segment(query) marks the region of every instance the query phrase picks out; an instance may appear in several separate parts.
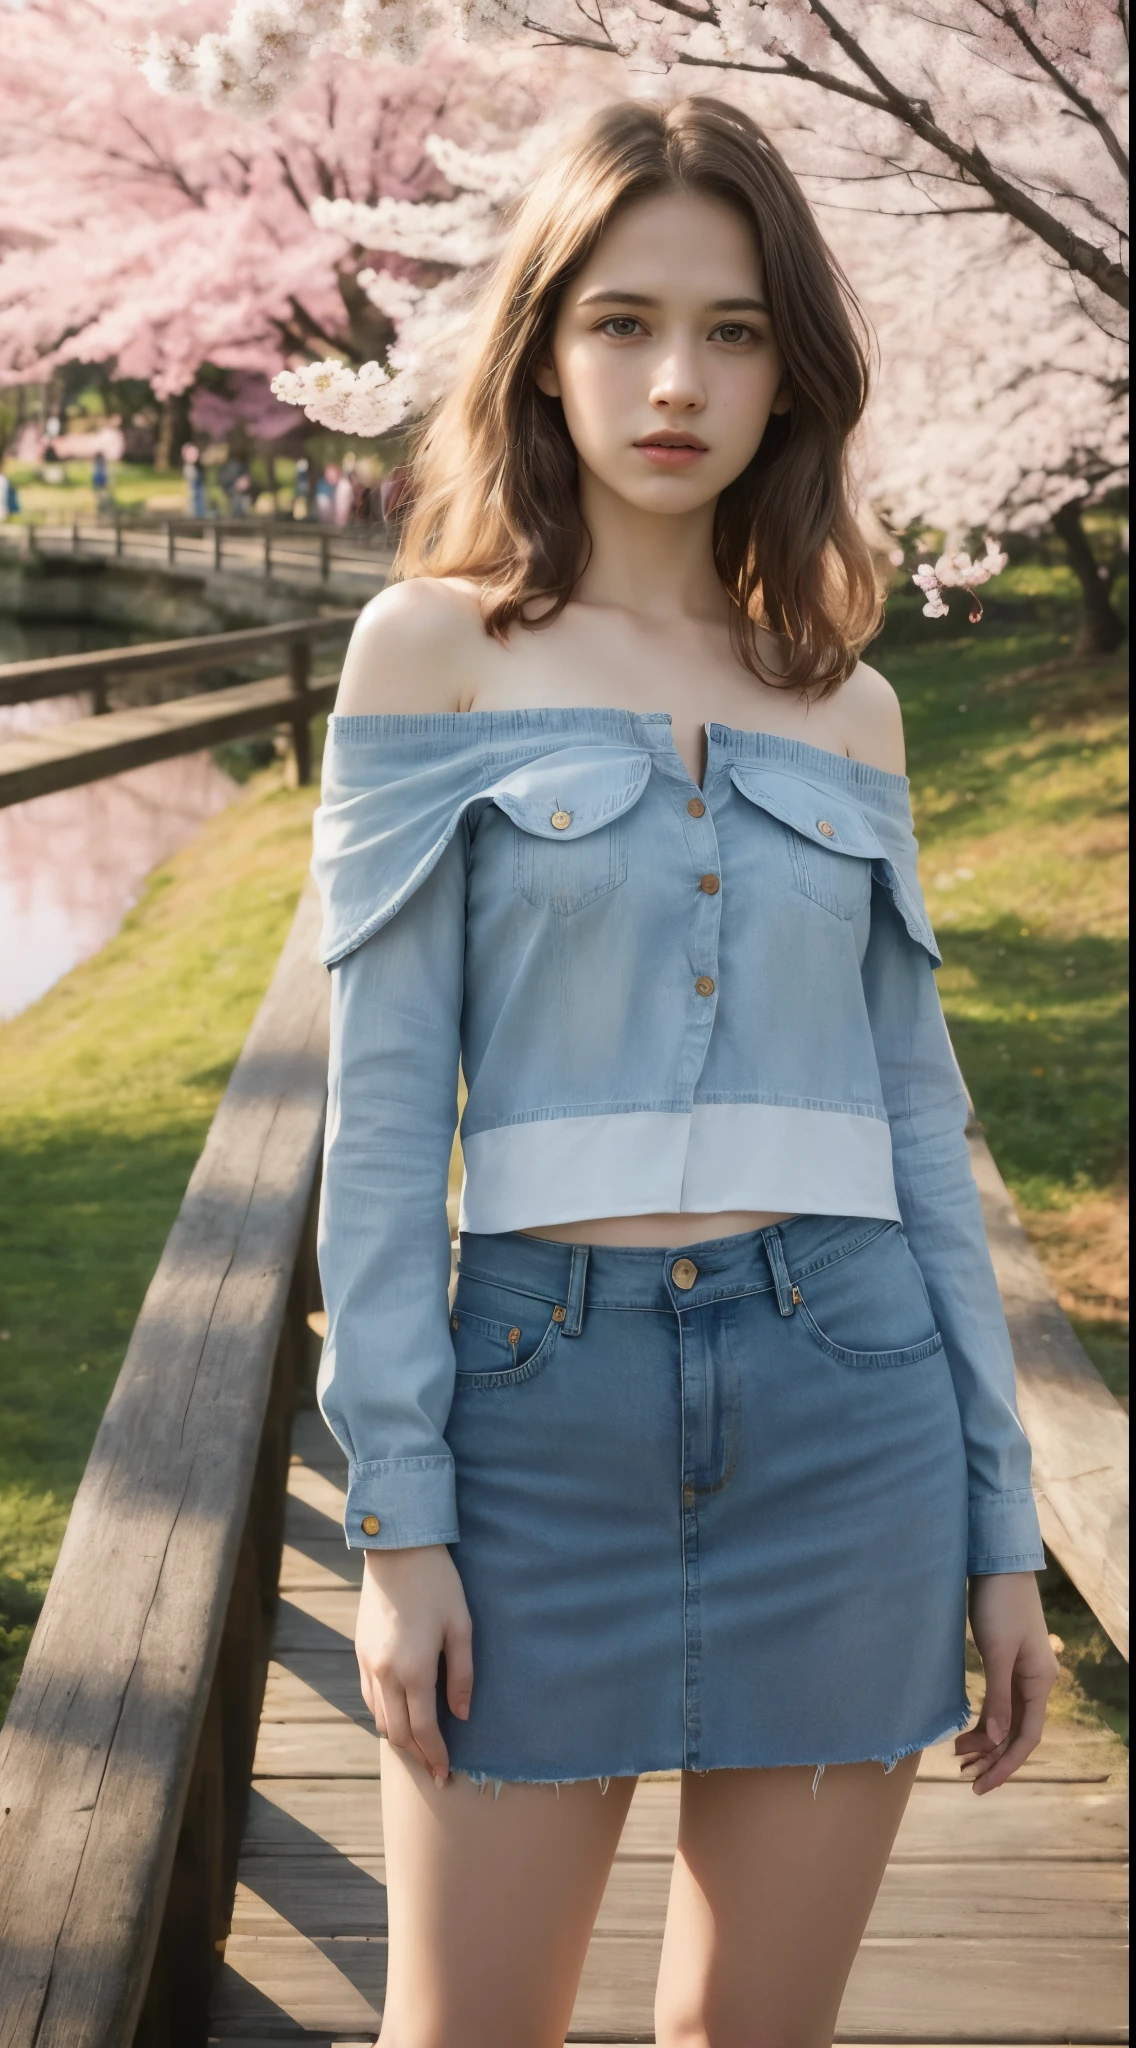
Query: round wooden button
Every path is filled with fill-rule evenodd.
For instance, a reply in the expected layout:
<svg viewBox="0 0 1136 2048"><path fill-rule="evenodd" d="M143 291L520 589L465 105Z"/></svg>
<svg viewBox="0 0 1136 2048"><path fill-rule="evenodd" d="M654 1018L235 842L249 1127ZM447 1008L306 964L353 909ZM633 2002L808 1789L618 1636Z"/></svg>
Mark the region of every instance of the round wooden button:
<svg viewBox="0 0 1136 2048"><path fill-rule="evenodd" d="M835 838L836 834L834 826L828 821L823 819L817 821L817 829L827 838Z"/></svg>
<svg viewBox="0 0 1136 2048"><path fill-rule="evenodd" d="M379 1518L373 1515L366 1515L361 1522L361 1527L364 1534L373 1537L380 1533L381 1525Z"/></svg>
<svg viewBox="0 0 1136 2048"><path fill-rule="evenodd" d="M710 895L718 893L720 886L720 878L715 874L709 873L702 876L699 886L703 893Z"/></svg>
<svg viewBox="0 0 1136 2048"><path fill-rule="evenodd" d="M715 992L715 981L709 976L699 976L695 982L696 992L703 997L710 997Z"/></svg>
<svg viewBox="0 0 1136 2048"><path fill-rule="evenodd" d="M687 809L690 816L697 818L701 818L705 813L706 805L700 798L693 798L688 802Z"/></svg>
<svg viewBox="0 0 1136 2048"><path fill-rule="evenodd" d="M571 824L572 814L566 811L558 810L552 814L550 822L556 830L564 830Z"/></svg>

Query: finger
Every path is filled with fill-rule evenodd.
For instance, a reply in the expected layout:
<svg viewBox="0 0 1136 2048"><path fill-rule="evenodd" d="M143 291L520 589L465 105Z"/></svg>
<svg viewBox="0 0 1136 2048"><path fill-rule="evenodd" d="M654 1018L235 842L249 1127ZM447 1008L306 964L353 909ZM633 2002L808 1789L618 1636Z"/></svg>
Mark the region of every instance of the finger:
<svg viewBox="0 0 1136 2048"><path fill-rule="evenodd" d="M980 1722L955 1737L954 1747L956 1755L961 1757L970 1754L985 1754L996 1746Z"/></svg>
<svg viewBox="0 0 1136 2048"><path fill-rule="evenodd" d="M416 1750L405 1691L393 1673L379 1679L378 1688L382 1721L387 1738L393 1747L414 1754Z"/></svg>
<svg viewBox="0 0 1136 2048"><path fill-rule="evenodd" d="M978 1726L996 1744L1001 1743L1010 1732L1012 1725L1012 1683L1016 1650L1016 1646L992 1651L985 1661L986 1691Z"/></svg>
<svg viewBox="0 0 1136 2048"><path fill-rule="evenodd" d="M468 1719L473 1685L472 1634L469 1624L460 1626L454 1625L447 1632L443 1645L446 1667L446 1696L450 1712L457 1718Z"/></svg>
<svg viewBox="0 0 1136 2048"><path fill-rule="evenodd" d="M357 1649L357 1662L361 1695L368 1712L377 1723L378 1715L378 1696L371 1672Z"/></svg>
<svg viewBox="0 0 1136 2048"><path fill-rule="evenodd" d="M406 1695L411 1729L415 1743L427 1767L439 1783L444 1783L449 1773L448 1753L437 1722L437 1694L436 1685L408 1686Z"/></svg>
<svg viewBox="0 0 1136 2048"><path fill-rule="evenodd" d="M998 1758L975 1779L974 1791L985 1793L993 1790L1008 1780L1038 1747L1044 1727L1046 1694L1038 1698L1027 1701L1022 1716L1021 1725Z"/></svg>

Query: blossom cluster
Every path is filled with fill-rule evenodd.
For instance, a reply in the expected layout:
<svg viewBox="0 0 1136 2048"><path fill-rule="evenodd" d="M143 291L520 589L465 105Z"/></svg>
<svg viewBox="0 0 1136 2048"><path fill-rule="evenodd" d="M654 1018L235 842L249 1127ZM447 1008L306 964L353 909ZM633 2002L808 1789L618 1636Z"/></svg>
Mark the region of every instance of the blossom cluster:
<svg viewBox="0 0 1136 2048"><path fill-rule="evenodd" d="M302 407L307 419L339 432L368 437L378 435L397 425L406 412L402 393L392 387L391 375L376 361L367 362L357 371L338 359L331 358L279 373L270 381L273 394L286 404Z"/></svg>
<svg viewBox="0 0 1136 2048"><path fill-rule="evenodd" d="M947 616L950 609L943 596L944 589L963 588L971 598L970 623L978 623L982 615L982 604L975 595L975 588L1000 574L1007 565L1008 558L992 535L986 534L984 542L985 553L975 560L964 550L943 553L933 565L921 562L911 579L927 599L923 609L924 616L935 619Z"/></svg>

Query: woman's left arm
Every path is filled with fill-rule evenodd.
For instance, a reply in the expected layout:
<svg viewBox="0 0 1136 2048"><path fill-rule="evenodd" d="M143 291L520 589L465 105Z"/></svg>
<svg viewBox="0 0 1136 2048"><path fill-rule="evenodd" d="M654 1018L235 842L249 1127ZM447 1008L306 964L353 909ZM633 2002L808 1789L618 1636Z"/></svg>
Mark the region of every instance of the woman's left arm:
<svg viewBox="0 0 1136 2048"><path fill-rule="evenodd" d="M912 937L889 894L874 890L871 932L863 966L864 987L891 1136L897 1200L906 1236L923 1275L952 1375L966 1449L969 1501L968 1566L972 1631L986 1670L987 1696L978 1723L956 1745L978 1791L993 1790L1015 1771L1039 1741L1046 1702L1056 1671L1034 1574L1046 1564L1032 1489L1030 1448L1017 1412L1013 1353L989 1252L966 1137L968 1101L942 1013L930 956Z"/></svg>

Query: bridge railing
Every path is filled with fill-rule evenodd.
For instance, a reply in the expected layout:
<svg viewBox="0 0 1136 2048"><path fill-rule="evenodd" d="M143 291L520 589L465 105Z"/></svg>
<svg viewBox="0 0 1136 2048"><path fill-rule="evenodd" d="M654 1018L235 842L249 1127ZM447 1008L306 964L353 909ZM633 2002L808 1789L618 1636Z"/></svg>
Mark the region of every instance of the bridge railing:
<svg viewBox="0 0 1136 2048"><path fill-rule="evenodd" d="M148 1292L82 1480L41 1618L0 1739L0 2045L9 2048L199 2048L206 2038L210 1990L228 1927L276 1596L292 1411L310 1381L309 1313L318 1306L312 1226L325 1109L327 981L315 958L315 901L305 895L270 988L235 1069Z"/></svg>
<svg viewBox="0 0 1136 2048"><path fill-rule="evenodd" d="M336 611L264 627L8 664L0 668L0 707L90 691L94 715L37 731L17 733L0 742L0 808L283 724L291 728L299 783L307 784L312 772L311 719L332 704L338 674L313 675L313 648L322 640L345 637L357 615L353 609ZM233 666L279 650L287 655L288 673L211 689L170 702L110 710L110 685L134 678L221 671L222 679Z"/></svg>
<svg viewBox="0 0 1136 2048"><path fill-rule="evenodd" d="M338 528L313 522L247 517L239 519L162 517L114 517L109 519L31 520L0 527L0 545L31 560L40 554L133 563L144 566L260 575L266 578L303 574L322 584L347 576L373 576L377 565L389 561L394 546L389 528L379 523Z"/></svg>

